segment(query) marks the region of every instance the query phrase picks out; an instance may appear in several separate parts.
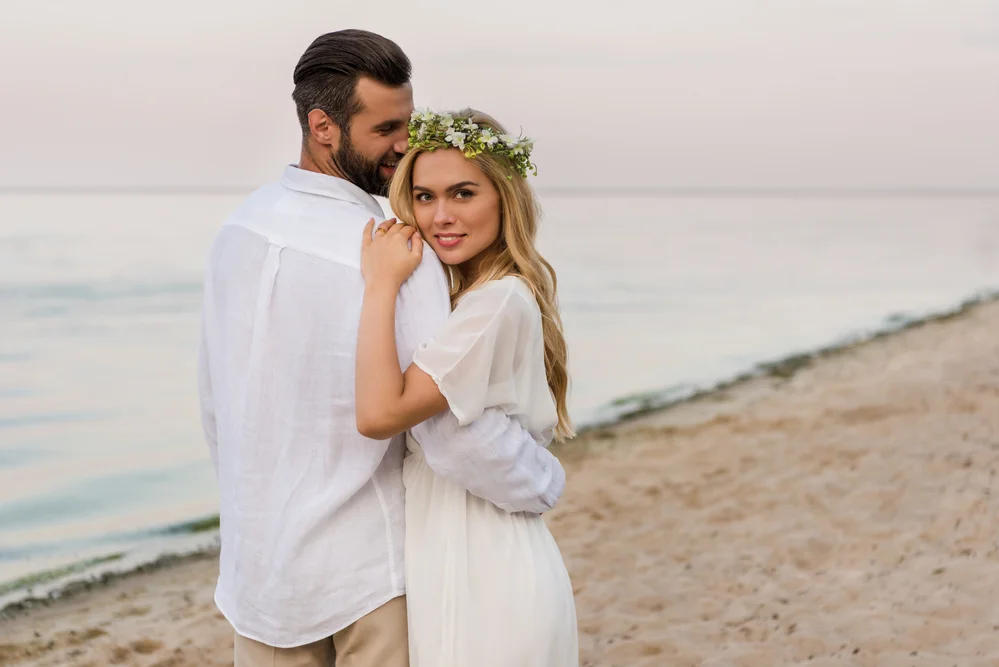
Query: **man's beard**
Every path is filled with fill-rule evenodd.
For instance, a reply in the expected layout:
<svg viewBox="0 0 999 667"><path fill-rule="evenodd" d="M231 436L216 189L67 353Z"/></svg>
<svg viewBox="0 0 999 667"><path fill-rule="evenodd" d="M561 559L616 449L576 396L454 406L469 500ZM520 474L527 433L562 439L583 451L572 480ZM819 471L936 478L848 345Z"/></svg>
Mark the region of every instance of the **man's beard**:
<svg viewBox="0 0 999 667"><path fill-rule="evenodd" d="M398 163L398 157L394 155L389 159L387 155L373 161L368 159L355 149L348 135L344 134L341 138L340 147L330 157L331 165L348 180L370 194L383 196L387 196L390 179L383 178L379 171L379 165L383 163Z"/></svg>

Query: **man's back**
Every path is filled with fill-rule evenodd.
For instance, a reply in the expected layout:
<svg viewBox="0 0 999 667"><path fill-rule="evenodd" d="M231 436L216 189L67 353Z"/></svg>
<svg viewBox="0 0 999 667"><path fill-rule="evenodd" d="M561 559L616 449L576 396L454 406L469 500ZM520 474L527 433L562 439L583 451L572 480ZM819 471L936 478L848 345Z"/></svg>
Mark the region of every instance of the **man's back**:
<svg viewBox="0 0 999 667"><path fill-rule="evenodd" d="M353 394L356 336L364 285L359 269L361 235L368 219L383 217L376 200L345 181L289 167L282 181L257 190L225 224L212 247L206 278L201 379L206 431L217 467L221 498L222 548L217 604L241 635L275 646L303 644L332 634L373 608L404 592L402 565L402 440L371 441L356 432ZM446 294L441 294L427 316L447 317ZM414 350L400 348L400 359L411 358Z"/></svg>

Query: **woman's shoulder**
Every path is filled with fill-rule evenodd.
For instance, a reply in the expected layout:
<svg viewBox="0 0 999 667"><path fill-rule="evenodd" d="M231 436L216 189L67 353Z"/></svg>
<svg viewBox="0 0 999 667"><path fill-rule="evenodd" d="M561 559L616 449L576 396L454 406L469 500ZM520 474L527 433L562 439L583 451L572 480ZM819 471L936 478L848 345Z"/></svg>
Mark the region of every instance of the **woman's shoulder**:
<svg viewBox="0 0 999 667"><path fill-rule="evenodd" d="M484 299L484 298L495 299L499 298L508 299L516 296L528 302L534 302L534 296L530 287L522 277L515 275L508 275L501 278L490 280L468 292L463 298Z"/></svg>
<svg viewBox="0 0 999 667"><path fill-rule="evenodd" d="M464 295L459 302L459 307L465 303L486 307L491 310L528 315L536 313L540 317L540 311L531 288L521 276L509 275L498 279L488 281Z"/></svg>

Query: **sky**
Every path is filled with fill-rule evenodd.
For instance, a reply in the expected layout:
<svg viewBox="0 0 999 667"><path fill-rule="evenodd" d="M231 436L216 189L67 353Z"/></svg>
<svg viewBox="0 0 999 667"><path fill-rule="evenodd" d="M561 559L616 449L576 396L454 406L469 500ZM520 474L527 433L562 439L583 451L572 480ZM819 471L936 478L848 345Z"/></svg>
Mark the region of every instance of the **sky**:
<svg viewBox="0 0 999 667"><path fill-rule="evenodd" d="M276 178L283 165L297 161L300 135L291 100L291 73L301 53L318 34L348 27L369 29L396 40L413 60L416 105L438 108L478 107L536 140L539 187L688 187L999 188L999 0L576 0L512 0L493 3L398 1L348 3L313 0L177 0L155 3L114 0L3 0L0 28L0 187L252 187Z"/></svg>

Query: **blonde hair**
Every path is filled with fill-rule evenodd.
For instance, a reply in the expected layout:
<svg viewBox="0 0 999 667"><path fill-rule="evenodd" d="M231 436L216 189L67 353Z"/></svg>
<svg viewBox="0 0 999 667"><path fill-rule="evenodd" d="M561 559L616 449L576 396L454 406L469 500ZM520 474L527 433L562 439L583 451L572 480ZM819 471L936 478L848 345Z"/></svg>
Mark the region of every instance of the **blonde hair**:
<svg viewBox="0 0 999 667"><path fill-rule="evenodd" d="M490 180L499 193L500 207L500 234L496 243L484 252L490 254L480 263L481 271L470 284L456 267L446 266L453 305L467 292L489 281L512 275L521 277L533 292L541 313L547 381L556 405L557 421L554 435L556 440L563 441L574 436L567 408L569 381L567 366L567 348L557 302L557 280L555 270L539 253L535 244L540 212L533 190L524 178L514 171L506 158L492 154L487 151L471 159ZM412 175L416 160L427 148L416 148L409 151L399 164L390 186L389 197L392 210L403 223L416 227L412 186ZM481 112L468 109L454 113L455 117L469 118L480 127L488 127L498 134L506 134L505 130L496 120Z"/></svg>

